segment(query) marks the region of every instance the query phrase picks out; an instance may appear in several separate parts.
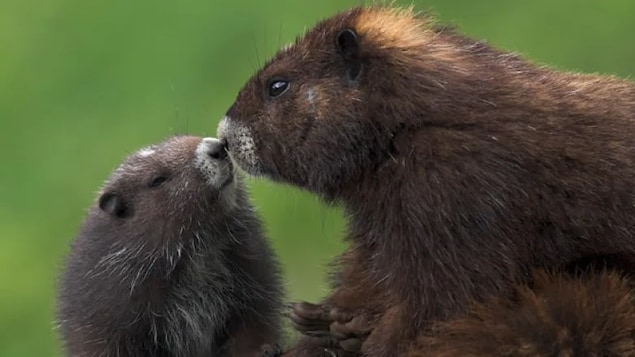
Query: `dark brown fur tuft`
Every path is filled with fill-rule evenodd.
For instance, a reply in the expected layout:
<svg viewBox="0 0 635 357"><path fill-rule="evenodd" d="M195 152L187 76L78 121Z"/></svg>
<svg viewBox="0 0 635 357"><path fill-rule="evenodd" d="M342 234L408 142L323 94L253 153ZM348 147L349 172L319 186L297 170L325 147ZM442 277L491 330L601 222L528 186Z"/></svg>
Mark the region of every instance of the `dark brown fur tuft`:
<svg viewBox="0 0 635 357"><path fill-rule="evenodd" d="M582 278L574 278L568 275L553 275L542 272L535 275L533 290L525 285L517 286L514 300L498 299L473 307L467 317L440 323L435 326L433 335L428 335L421 338L418 345L409 356L414 357L432 356L439 357L516 356L635 356L635 292L631 281L615 273L601 273Z"/></svg>

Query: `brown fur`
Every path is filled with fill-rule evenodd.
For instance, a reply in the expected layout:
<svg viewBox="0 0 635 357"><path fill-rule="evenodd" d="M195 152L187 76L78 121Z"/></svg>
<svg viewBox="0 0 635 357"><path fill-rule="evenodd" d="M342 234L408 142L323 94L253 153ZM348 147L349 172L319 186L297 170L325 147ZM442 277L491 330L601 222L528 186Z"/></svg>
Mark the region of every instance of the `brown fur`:
<svg viewBox="0 0 635 357"><path fill-rule="evenodd" d="M630 280L613 273L594 274L590 277L581 279L541 272L536 276L534 289L530 289L525 285L517 286L515 300L497 299L475 306L466 317L441 323L435 326L434 334L421 337L409 357L433 356L438 357L517 356L635 356L635 291Z"/></svg>
<svg viewBox="0 0 635 357"><path fill-rule="evenodd" d="M532 269L601 262L616 254L626 257L618 268L633 272L632 258L635 254L635 85L630 81L606 76L560 72L528 62L522 58L440 27L408 10L364 7L342 12L316 25L289 47L282 50L247 82L219 127L219 136L226 140L233 160L249 173L300 186L344 207L349 221L348 248L339 261L341 273L332 293L323 302L331 310L321 315L299 305L294 321L307 334L328 328L343 341L349 335L361 335L363 352L370 356L391 356L405 350L436 321L457 318L470 306L493 295L503 299L513 295L514 281L528 281ZM346 326L363 317L367 331ZM306 336L299 345L312 346L323 342ZM282 94L272 92L272 83L287 83Z"/></svg>

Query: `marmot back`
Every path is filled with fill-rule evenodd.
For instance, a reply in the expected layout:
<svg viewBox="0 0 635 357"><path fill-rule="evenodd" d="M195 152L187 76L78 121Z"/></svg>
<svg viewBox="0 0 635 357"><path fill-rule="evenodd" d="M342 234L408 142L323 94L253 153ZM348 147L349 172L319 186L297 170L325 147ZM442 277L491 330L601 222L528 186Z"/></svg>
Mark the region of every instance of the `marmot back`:
<svg viewBox="0 0 635 357"><path fill-rule="evenodd" d="M280 319L283 293L276 259L263 233L261 225L223 148L215 138L173 137L159 144L141 150L129 156L106 181L72 245L59 287L58 320L65 348L69 356L183 356L255 356L264 344L278 344L281 332Z"/></svg>
<svg viewBox="0 0 635 357"><path fill-rule="evenodd" d="M435 24L433 20L406 10L381 7L358 7L323 20L276 55L246 83L217 129L219 138L226 141L233 160L249 173L292 184L317 193L326 200L343 204L348 220L350 249L340 257L341 280L317 312L296 310L296 315L315 318L327 306L326 329L348 324L354 316L366 318L366 330L354 332L365 340L360 350L369 356L393 356L404 350L435 321L457 318L466 312L469 305L492 296L511 297L516 283L528 279L535 268L561 268L575 262L601 261L613 255L635 256L635 85L630 81L607 76L563 72L540 66ZM307 334L315 332L315 322L302 327ZM628 264L620 268L631 273L635 268Z"/></svg>

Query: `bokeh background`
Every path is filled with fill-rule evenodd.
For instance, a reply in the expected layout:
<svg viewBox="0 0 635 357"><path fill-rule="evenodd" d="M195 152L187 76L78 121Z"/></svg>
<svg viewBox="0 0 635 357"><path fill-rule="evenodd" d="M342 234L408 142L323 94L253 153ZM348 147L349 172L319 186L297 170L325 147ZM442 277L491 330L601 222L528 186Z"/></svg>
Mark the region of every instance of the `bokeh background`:
<svg viewBox="0 0 635 357"><path fill-rule="evenodd" d="M215 136L216 125L244 82L275 50L321 19L360 1L287 1L125 0L94 1L76 0L0 0L0 357L58 356L62 353L53 327L56 280L62 259L99 185L128 153L178 132ZM494 0L430 0L413 2L418 10L432 10L444 21L458 25L464 32L550 65L566 69L613 74L626 77L635 73L635 0L542 0L524 1ZM341 251L344 223L337 208L325 206L313 196L293 188L260 180L250 179L251 193L283 264L290 299L316 300L327 292L324 276L328 260Z"/></svg>

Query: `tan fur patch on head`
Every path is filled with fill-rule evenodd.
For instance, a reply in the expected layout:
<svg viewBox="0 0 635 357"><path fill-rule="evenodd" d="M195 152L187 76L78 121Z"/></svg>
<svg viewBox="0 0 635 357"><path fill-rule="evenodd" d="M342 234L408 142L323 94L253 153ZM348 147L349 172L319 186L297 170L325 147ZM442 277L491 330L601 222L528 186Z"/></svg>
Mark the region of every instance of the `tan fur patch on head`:
<svg viewBox="0 0 635 357"><path fill-rule="evenodd" d="M357 18L355 24L355 30L365 38L380 47L399 48L407 48L418 47L428 42L433 38L435 34L431 27L431 22L422 17L417 16L412 6L404 8L386 7L379 5L364 8Z"/></svg>
<svg viewBox="0 0 635 357"><path fill-rule="evenodd" d="M356 30L364 42L371 43L376 50L386 50L392 59L398 63L412 63L413 58L421 65L425 67L431 63L452 63L453 70L459 72L468 72L474 68L469 62L464 60L465 52L457 45L441 38L441 32L435 29L436 19L415 12L412 6L404 8L378 6L365 7L357 17L354 25Z"/></svg>

